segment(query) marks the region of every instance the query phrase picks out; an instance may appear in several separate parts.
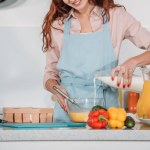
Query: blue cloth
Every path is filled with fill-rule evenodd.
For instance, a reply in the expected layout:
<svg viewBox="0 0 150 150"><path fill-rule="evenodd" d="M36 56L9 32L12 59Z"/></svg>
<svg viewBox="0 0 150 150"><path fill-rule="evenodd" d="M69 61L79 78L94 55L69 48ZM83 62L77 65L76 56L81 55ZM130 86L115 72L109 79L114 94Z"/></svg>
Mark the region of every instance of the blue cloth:
<svg viewBox="0 0 150 150"><path fill-rule="evenodd" d="M79 128L84 127L86 127L86 124L84 123L0 123L0 126L3 127L8 127L17 128L21 129L20 128L24 129L27 128L25 129L40 128L60 128L75 127L81 127Z"/></svg>
<svg viewBox="0 0 150 150"><path fill-rule="evenodd" d="M97 32L85 34L71 35L70 32L70 26L71 22L69 18L65 21L64 38L64 43L60 58L57 65L57 69L60 71L61 84L67 91L69 95L69 97L74 98L93 98L94 96L94 83L93 81L96 71L105 70L110 70L115 67L118 63L114 52L110 35L109 27L108 22L105 23L103 32ZM101 83L99 80L96 87L97 98L104 98L105 100L105 107L115 106L119 106L118 97L118 90L110 87ZM70 120L66 112L65 113L56 101L54 112L53 121L56 122L69 122Z"/></svg>

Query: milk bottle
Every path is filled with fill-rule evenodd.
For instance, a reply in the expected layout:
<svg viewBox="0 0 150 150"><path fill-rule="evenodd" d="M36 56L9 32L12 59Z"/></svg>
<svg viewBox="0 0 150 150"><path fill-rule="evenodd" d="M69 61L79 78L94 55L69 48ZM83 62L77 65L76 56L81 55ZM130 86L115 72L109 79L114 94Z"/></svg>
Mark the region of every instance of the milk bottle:
<svg viewBox="0 0 150 150"><path fill-rule="evenodd" d="M111 72L109 71L100 71L96 73L95 76L94 80L99 80L108 85L115 88L123 88L123 79L119 87L117 85L117 75L113 81L112 82L111 76ZM140 93L142 92L144 81L145 78L143 77L146 75L142 74L144 75L142 76L133 75L131 85L130 87L126 87L123 89L130 91L132 91ZM143 69L142 72L143 74Z"/></svg>
<svg viewBox="0 0 150 150"><path fill-rule="evenodd" d="M132 78L132 82L130 87L128 88L129 87L124 88L125 90L137 92L141 92L142 91L144 80L143 82L143 77L137 76L133 76ZM95 77L96 80L99 80L108 85L115 88L119 88L123 88L123 83L122 81L119 87L117 85L117 77L115 77L114 81L112 81L111 76L98 76L100 77Z"/></svg>

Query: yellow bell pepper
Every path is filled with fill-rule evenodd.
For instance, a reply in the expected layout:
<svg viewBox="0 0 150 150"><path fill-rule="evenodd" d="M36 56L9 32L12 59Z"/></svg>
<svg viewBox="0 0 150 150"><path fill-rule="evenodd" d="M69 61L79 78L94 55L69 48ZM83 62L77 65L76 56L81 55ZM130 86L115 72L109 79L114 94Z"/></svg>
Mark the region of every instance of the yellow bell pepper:
<svg viewBox="0 0 150 150"><path fill-rule="evenodd" d="M109 126L112 128L122 128L124 126L124 122L126 119L126 111L123 109L122 108L110 107L109 109L108 107L109 121Z"/></svg>

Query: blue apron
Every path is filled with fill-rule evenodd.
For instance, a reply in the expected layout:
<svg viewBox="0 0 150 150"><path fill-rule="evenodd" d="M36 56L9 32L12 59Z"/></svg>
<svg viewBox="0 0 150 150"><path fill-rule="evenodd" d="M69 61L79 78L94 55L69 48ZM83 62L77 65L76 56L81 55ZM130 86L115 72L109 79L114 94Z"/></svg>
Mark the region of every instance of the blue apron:
<svg viewBox="0 0 150 150"><path fill-rule="evenodd" d="M115 67L119 63L116 59L115 53L113 49L108 22L105 22L103 32L95 32L91 33L74 35L70 34L70 28L71 20L67 18L65 22L64 35L64 43L59 61L58 60L57 69L59 70L61 82L61 86L62 86L67 90L69 97L74 98L94 98L94 84L93 80L96 71L103 70L110 70ZM99 81L97 81L96 88L97 98L104 98L106 107L115 106L119 106L118 97L118 90L103 84ZM68 115L60 106L57 101L56 103L54 109L53 122L71 122L71 121Z"/></svg>

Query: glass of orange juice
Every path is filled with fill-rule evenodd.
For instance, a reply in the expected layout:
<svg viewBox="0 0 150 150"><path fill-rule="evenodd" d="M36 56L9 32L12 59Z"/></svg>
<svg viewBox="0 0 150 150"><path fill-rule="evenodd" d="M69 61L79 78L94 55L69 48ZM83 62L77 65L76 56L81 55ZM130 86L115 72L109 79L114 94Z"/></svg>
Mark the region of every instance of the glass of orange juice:
<svg viewBox="0 0 150 150"><path fill-rule="evenodd" d="M145 114L146 116L150 108L150 80L145 80L144 83L142 92L137 104L137 114L139 118L143 117Z"/></svg>

